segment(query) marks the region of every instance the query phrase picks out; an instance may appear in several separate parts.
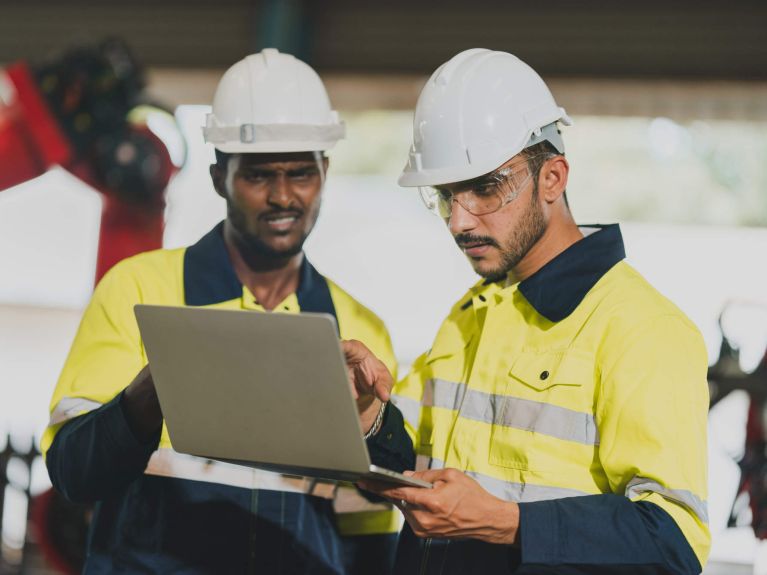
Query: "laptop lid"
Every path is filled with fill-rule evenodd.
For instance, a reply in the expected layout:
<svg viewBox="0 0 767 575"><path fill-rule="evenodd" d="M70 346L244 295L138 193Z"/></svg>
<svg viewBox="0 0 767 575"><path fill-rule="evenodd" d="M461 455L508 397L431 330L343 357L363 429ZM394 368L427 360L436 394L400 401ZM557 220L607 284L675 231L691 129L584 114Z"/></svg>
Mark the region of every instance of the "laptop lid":
<svg viewBox="0 0 767 575"><path fill-rule="evenodd" d="M136 305L135 312L173 447L176 451L204 457L251 465L275 471L335 479L353 479L369 471L370 461L358 419L356 404L351 393L334 318L326 314L290 314L204 308Z"/></svg>

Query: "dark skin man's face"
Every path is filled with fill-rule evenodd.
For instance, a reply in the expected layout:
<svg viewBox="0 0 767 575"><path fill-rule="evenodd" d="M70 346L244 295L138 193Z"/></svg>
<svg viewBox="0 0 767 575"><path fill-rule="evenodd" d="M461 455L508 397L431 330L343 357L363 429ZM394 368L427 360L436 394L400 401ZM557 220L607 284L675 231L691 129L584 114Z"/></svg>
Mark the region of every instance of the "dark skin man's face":
<svg viewBox="0 0 767 575"><path fill-rule="evenodd" d="M324 176L327 165L327 159L316 157L314 153L295 153L263 154L236 154L231 156L225 169L217 165L211 166L211 173L217 192L227 201L227 217L235 234L235 240L240 248L263 257L285 258L295 255L301 251L304 242L315 225L319 212Z"/></svg>

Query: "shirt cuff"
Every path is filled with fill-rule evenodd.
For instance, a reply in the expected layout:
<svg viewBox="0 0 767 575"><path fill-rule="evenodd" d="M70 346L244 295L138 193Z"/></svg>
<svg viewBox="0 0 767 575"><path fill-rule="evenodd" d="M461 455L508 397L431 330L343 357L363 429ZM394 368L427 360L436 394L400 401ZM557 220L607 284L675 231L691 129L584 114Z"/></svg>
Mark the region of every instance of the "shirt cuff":
<svg viewBox="0 0 767 575"><path fill-rule="evenodd" d="M400 473L407 469L414 470L415 462L415 455L411 441L405 429L403 416L396 406L389 402L386 408L383 421L379 432L366 441L372 463L377 465Z"/></svg>
<svg viewBox="0 0 767 575"><path fill-rule="evenodd" d="M539 501L527 503L519 503L519 532L522 561L526 564L557 564L559 556L559 531L556 501Z"/></svg>

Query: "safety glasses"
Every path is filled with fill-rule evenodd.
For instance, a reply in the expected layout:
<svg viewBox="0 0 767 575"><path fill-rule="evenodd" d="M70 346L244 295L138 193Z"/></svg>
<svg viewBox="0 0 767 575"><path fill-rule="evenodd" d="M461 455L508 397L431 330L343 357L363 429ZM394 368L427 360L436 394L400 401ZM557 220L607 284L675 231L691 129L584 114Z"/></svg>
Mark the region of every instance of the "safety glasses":
<svg viewBox="0 0 767 575"><path fill-rule="evenodd" d="M450 218L452 211L452 205L454 201L470 213L476 216L486 215L497 211L518 197L532 178L528 165L528 161L538 156L534 156L502 167L491 173L481 177L454 185L450 187L420 187L419 192L424 203L429 210L444 219Z"/></svg>

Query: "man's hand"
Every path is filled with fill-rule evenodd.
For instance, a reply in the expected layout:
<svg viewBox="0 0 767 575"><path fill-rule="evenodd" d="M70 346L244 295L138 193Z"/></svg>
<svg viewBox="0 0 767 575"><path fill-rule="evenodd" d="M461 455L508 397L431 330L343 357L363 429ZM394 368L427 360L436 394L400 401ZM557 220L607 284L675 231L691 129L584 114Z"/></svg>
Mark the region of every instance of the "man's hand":
<svg viewBox="0 0 767 575"><path fill-rule="evenodd" d="M373 424L381 406L381 402L388 402L393 384L393 378L385 365L363 344L356 340L345 340L341 342L347 365L348 372L353 394L356 399L363 431L367 432Z"/></svg>
<svg viewBox="0 0 767 575"><path fill-rule="evenodd" d="M405 471L407 475L433 483L433 489L399 486L379 482L359 481L360 487L391 500L403 513L414 533L420 537L451 538L472 538L495 544L516 544L519 525L519 508L517 504L499 499L487 492L473 479L455 468L417 472Z"/></svg>
<svg viewBox="0 0 767 575"><path fill-rule="evenodd" d="M147 364L137 375L125 390L122 400L122 407L130 429L139 441L147 443L162 425L163 417L152 376Z"/></svg>

